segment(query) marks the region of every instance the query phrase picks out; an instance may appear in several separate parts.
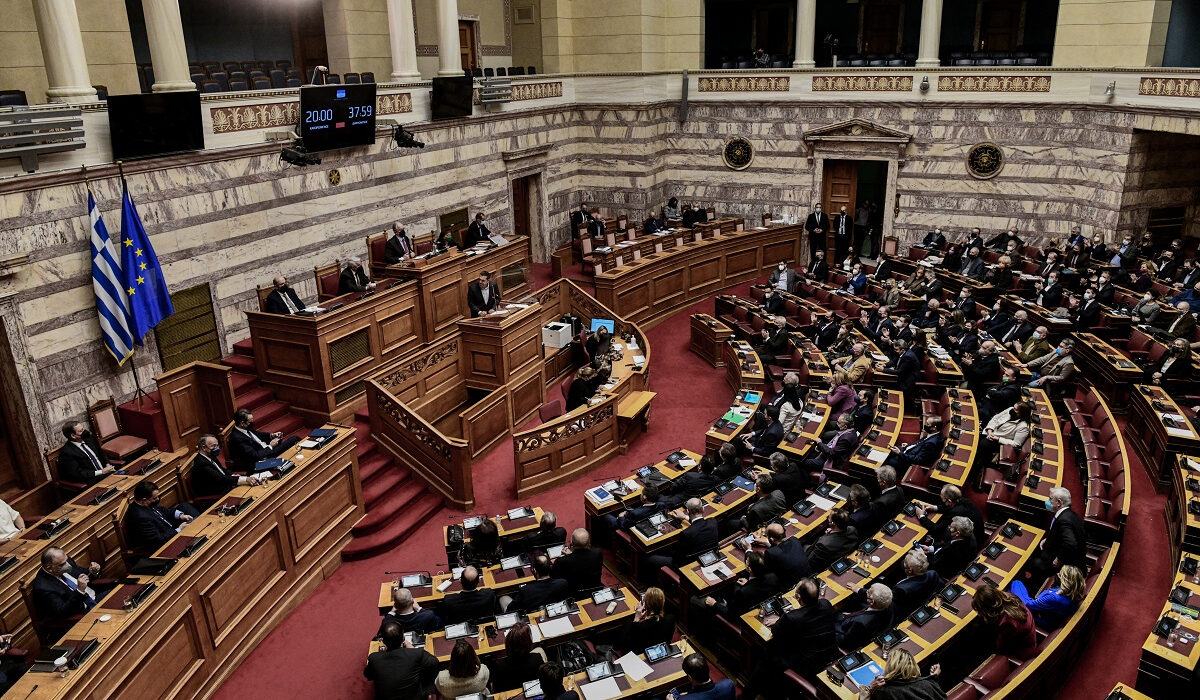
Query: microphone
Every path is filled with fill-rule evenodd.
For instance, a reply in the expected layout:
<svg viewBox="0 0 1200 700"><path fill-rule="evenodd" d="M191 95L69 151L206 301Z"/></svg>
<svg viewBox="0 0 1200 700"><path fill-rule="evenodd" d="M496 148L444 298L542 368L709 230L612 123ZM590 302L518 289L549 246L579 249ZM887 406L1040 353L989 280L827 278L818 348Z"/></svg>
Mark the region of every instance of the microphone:
<svg viewBox="0 0 1200 700"><path fill-rule="evenodd" d="M327 74L329 70L327 66L321 65L316 65L314 69L312 76L310 80L310 85L315 84L315 77L318 72L325 74Z"/></svg>
<svg viewBox="0 0 1200 700"><path fill-rule="evenodd" d="M659 455L666 454L670 452L678 451L682 451L683 450L682 445L678 447L673 449L668 449L663 451L659 453Z"/></svg>
<svg viewBox="0 0 1200 700"><path fill-rule="evenodd" d="M28 693L23 700L27 700L32 696L34 692L38 690L39 686L38 684L35 684Z"/></svg>
<svg viewBox="0 0 1200 700"><path fill-rule="evenodd" d="M411 574L424 574L428 575L430 573L428 570L414 571L388 570L383 572L386 575L393 575L398 574L402 575ZM446 564L440 563L434 565L436 566L443 566Z"/></svg>

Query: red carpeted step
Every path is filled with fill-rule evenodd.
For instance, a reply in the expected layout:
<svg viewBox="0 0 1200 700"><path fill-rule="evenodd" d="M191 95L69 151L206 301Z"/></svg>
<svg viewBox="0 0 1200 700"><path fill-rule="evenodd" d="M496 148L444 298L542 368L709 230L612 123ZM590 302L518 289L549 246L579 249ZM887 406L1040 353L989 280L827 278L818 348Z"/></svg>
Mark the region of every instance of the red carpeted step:
<svg viewBox="0 0 1200 700"><path fill-rule="evenodd" d="M427 493L414 502L406 504L400 513L389 513L387 525L381 529L365 536L353 538L343 551L341 556L348 561L364 559L391 550L442 508L442 499L432 494Z"/></svg>
<svg viewBox="0 0 1200 700"><path fill-rule="evenodd" d="M239 355L253 356L253 345L251 337L234 343L233 348L234 354Z"/></svg>
<svg viewBox="0 0 1200 700"><path fill-rule="evenodd" d="M301 418L292 414L285 413L269 423L263 423L258 421L256 415L255 429L270 433L280 432L285 436L307 431Z"/></svg>
<svg viewBox="0 0 1200 700"><path fill-rule="evenodd" d="M402 468L386 468L379 471L376 477L369 482L364 482L363 491L364 501L368 515L358 526L362 528L371 518L371 513L378 511L395 511L394 505L390 503L383 503L384 499L399 501L403 496L397 492L402 486L407 487L414 485L405 483L410 481L411 472ZM424 490L421 484L415 483L416 489L407 500L420 496ZM365 530L355 534L366 534Z"/></svg>
<svg viewBox="0 0 1200 700"><path fill-rule="evenodd" d="M245 408L254 411L257 417L258 407L273 401L275 397L272 391L260 385L255 386L255 387L245 391L238 397L235 404L238 409Z"/></svg>
<svg viewBox="0 0 1200 700"><path fill-rule="evenodd" d="M394 465L394 460L378 451L374 451L364 456L360 455L359 462L360 482L365 485L383 472L391 468L409 470L398 465Z"/></svg>
<svg viewBox="0 0 1200 700"><path fill-rule="evenodd" d="M257 370L254 358L250 356L238 354L222 357L221 362L225 365L233 368L234 370L251 374L255 374Z"/></svg>
<svg viewBox="0 0 1200 700"><path fill-rule="evenodd" d="M235 399L245 393L259 387L257 375L243 373L236 370L230 373Z"/></svg>
<svg viewBox="0 0 1200 700"><path fill-rule="evenodd" d="M355 422L369 423L370 418L368 409L365 407L355 410L354 417Z"/></svg>
<svg viewBox="0 0 1200 700"><path fill-rule="evenodd" d="M289 404L274 399L273 394L269 394L268 401L252 408L253 417L255 425L267 425L288 414L290 408ZM240 399L238 403L240 407L251 407L245 405Z"/></svg>
<svg viewBox="0 0 1200 700"><path fill-rule="evenodd" d="M356 451L360 461L366 456L375 452L377 448L375 441L369 438L364 438L356 435Z"/></svg>

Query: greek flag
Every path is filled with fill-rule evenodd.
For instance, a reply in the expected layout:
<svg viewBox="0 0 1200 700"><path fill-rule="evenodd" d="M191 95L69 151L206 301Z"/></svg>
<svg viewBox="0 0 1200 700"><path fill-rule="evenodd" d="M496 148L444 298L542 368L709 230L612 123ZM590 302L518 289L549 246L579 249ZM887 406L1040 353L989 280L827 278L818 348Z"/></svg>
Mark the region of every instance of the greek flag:
<svg viewBox="0 0 1200 700"><path fill-rule="evenodd" d="M129 327L129 308L128 299L122 284L120 262L94 198L94 194L88 185L88 210L90 221L90 236L93 284L98 317L104 338L105 346L120 366L133 354L133 342Z"/></svg>

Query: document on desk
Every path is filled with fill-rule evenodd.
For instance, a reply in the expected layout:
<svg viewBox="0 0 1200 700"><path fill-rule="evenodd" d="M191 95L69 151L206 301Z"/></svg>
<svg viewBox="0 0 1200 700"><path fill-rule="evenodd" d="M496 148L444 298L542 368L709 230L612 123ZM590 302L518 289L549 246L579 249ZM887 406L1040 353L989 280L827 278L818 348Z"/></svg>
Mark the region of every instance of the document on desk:
<svg viewBox="0 0 1200 700"><path fill-rule="evenodd" d="M889 452L876 449L871 449L866 457L867 461L881 463L889 456Z"/></svg>
<svg viewBox="0 0 1200 700"><path fill-rule="evenodd" d="M732 576L732 572L724 562L720 562L711 566L701 568L701 572L706 580L711 583L727 579Z"/></svg>
<svg viewBox="0 0 1200 700"><path fill-rule="evenodd" d="M696 466L697 462L690 458L683 458L678 461L678 466L683 467L692 467Z"/></svg>
<svg viewBox="0 0 1200 700"><path fill-rule="evenodd" d="M574 627L568 615L563 616L549 620L542 620L536 624L539 629L543 638L550 638L569 634L574 631Z"/></svg>
<svg viewBox="0 0 1200 700"><path fill-rule="evenodd" d="M585 700L610 700L621 696L621 692L615 677L609 677L595 682L580 685L579 687Z"/></svg>
<svg viewBox="0 0 1200 700"><path fill-rule="evenodd" d="M640 681L652 673L653 668L640 657L631 651L617 660L617 663L621 668L629 680L636 682Z"/></svg>
<svg viewBox="0 0 1200 700"><path fill-rule="evenodd" d="M817 507L827 511L831 511L836 507L837 503L834 501L815 494L811 494L805 500Z"/></svg>
<svg viewBox="0 0 1200 700"><path fill-rule="evenodd" d="M1193 433L1187 429L1170 427L1166 427L1166 431L1168 435L1180 437L1190 437Z"/></svg>

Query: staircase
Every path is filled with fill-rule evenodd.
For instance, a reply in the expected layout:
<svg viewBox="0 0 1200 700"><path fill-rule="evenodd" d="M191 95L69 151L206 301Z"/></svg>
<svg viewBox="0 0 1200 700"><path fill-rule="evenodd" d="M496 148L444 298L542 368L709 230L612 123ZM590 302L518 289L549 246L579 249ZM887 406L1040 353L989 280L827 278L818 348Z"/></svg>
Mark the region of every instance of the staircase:
<svg viewBox="0 0 1200 700"><path fill-rule="evenodd" d="M234 404L237 409L249 409L254 415L254 427L258 430L270 433L280 432L285 437L295 434L302 436L307 434L307 428L300 417L290 412L290 405L276 399L272 391L261 384L256 373L251 341L247 339L234 344L234 354L221 359L221 363L232 368L231 377L234 393Z"/></svg>

